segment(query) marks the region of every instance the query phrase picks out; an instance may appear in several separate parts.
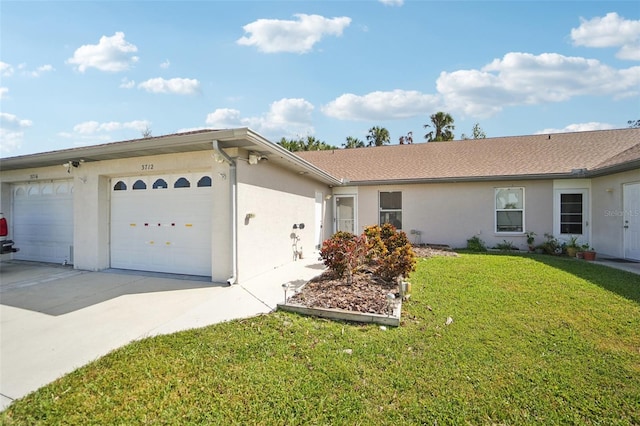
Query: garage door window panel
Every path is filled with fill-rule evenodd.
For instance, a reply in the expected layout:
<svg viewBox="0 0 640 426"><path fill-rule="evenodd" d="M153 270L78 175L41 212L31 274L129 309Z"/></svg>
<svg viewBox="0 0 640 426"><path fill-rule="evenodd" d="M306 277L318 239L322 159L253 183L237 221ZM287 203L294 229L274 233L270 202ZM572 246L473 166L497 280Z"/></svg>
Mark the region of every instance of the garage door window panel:
<svg viewBox="0 0 640 426"><path fill-rule="evenodd" d="M197 186L200 187L211 187L212 183L211 177L207 176L203 176L198 182Z"/></svg>
<svg viewBox="0 0 640 426"><path fill-rule="evenodd" d="M119 181L114 185L113 190L116 191L123 191L127 190L127 186L123 181Z"/></svg>
<svg viewBox="0 0 640 426"><path fill-rule="evenodd" d="M137 180L134 184L133 186L133 190L145 190L147 189L147 185L144 181L140 180Z"/></svg>
<svg viewBox="0 0 640 426"><path fill-rule="evenodd" d="M175 182L174 187L175 188L189 188L191 185L188 179L181 177Z"/></svg>
<svg viewBox="0 0 640 426"><path fill-rule="evenodd" d="M152 186L153 189L167 189L168 187L168 186L167 182L163 179L157 179Z"/></svg>

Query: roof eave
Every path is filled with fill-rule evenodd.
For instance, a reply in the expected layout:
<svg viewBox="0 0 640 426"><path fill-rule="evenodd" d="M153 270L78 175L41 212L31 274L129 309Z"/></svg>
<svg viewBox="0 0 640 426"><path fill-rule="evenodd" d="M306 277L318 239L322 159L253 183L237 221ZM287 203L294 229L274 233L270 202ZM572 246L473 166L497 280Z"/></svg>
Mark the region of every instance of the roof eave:
<svg viewBox="0 0 640 426"><path fill-rule="evenodd" d="M636 159L638 160L634 160L620 164L599 168L588 172L588 177L598 177L612 174L640 169L640 159Z"/></svg>
<svg viewBox="0 0 640 426"><path fill-rule="evenodd" d="M545 174L511 175L481 176L440 177L432 178L396 179L356 181L343 181L343 186L361 186L419 184L436 183L455 183L476 182L499 181L532 180L538 180L561 179L584 177L583 175L578 176L574 173L549 173Z"/></svg>

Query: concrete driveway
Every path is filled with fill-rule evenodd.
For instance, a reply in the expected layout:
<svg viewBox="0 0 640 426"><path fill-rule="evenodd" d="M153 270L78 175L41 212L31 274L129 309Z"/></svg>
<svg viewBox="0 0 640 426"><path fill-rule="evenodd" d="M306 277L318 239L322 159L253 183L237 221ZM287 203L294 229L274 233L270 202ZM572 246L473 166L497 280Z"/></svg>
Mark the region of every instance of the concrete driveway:
<svg viewBox="0 0 640 426"><path fill-rule="evenodd" d="M315 259L299 260L232 287L201 280L197 277L156 274L132 274L121 271L91 272L74 270L69 267L29 262L12 261L0 262L0 410L6 408L11 402L131 341L155 335L166 334L234 319L244 318L272 311L284 297L282 283L300 284L321 273L324 266Z"/></svg>

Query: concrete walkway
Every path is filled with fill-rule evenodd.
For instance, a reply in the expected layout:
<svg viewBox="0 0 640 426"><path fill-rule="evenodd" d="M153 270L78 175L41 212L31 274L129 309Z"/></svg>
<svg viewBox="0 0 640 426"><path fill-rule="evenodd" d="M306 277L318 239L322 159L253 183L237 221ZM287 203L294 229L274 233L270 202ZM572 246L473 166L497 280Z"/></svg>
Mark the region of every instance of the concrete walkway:
<svg viewBox="0 0 640 426"><path fill-rule="evenodd" d="M625 261L620 259L597 258L593 263L594 263L618 269L624 270L631 273L640 274L640 262Z"/></svg>
<svg viewBox="0 0 640 426"><path fill-rule="evenodd" d="M298 285L321 273L325 269L315 256L280 267L233 287L201 281L193 277L172 277L158 274L134 275L120 271L96 272L78 271L65 267L14 261L0 262L0 411L5 409L11 402L100 357L132 341L155 335L166 334L235 319L244 318L270 312L284 299L283 283Z"/></svg>

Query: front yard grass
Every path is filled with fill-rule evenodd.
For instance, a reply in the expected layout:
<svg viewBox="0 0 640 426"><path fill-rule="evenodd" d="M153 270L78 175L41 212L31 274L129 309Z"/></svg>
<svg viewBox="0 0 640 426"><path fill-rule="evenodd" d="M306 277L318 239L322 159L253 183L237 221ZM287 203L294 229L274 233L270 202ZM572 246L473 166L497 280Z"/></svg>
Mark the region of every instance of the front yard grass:
<svg viewBox="0 0 640 426"><path fill-rule="evenodd" d="M540 255L464 254L459 257L422 258L411 278L414 294L403 305L403 326L384 330L377 326L340 323L280 312L131 343L16 402L0 416L3 424L365 424L605 424L640 425L640 276L581 261ZM454 323L444 325L449 316Z"/></svg>

